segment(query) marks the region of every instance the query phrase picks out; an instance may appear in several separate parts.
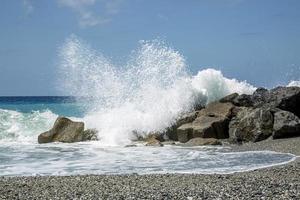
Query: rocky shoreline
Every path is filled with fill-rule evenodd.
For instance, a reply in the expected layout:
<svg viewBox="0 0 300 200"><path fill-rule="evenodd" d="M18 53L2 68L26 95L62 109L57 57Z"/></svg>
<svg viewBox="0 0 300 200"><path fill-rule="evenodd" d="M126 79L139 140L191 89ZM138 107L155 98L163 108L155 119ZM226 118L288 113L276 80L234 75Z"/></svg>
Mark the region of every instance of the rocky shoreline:
<svg viewBox="0 0 300 200"><path fill-rule="evenodd" d="M239 144L251 142L259 142L271 138L275 139L296 137L300 136L300 87L279 87L269 90L263 88L259 88L251 95L233 93L215 102L212 102L206 105L195 105L195 110L182 116L170 127L166 131L162 132L140 134L134 130L132 131L137 140L147 141L146 146L163 146L163 142L178 142L192 146L203 145L219 145L223 143L220 141L226 139L229 143ZM84 130L84 123L71 121L70 119L63 117L59 117L56 121L52 129L39 135L38 140L39 143L59 142L76 142L92 140L98 140L97 131L90 129ZM141 135L148 135L142 139Z"/></svg>
<svg viewBox="0 0 300 200"><path fill-rule="evenodd" d="M23 177L0 177L0 199L300 199L300 136L300 87L279 87L271 90L260 88L255 91L253 95L244 95L232 94L216 102L212 102L204 108L198 105L196 110L183 116L171 127L166 132L149 134L147 138L136 138L145 142L145 146L156 146L160 147L165 144L172 145L177 144L185 146L210 145L222 145L229 148L233 151L273 151L297 155L296 160L285 165L271 167L252 171L218 175L184 174L164 174L140 175L136 174L118 175L102 175ZM80 122L73 122L66 118L58 118L52 129L39 135L39 143L58 141L63 142L74 142L90 140L96 140L97 133L93 130L84 130L84 124Z"/></svg>

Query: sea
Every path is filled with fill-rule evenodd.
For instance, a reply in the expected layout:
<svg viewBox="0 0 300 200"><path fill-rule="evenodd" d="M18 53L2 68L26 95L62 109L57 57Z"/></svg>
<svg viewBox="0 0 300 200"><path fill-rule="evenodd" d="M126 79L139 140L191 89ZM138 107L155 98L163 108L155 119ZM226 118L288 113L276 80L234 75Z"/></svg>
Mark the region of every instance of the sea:
<svg viewBox="0 0 300 200"><path fill-rule="evenodd" d="M70 36L60 49L56 88L65 96L26 96L0 97L0 176L34 176L57 175L108 174L143 174L166 173L222 174L246 171L288 163L294 160L295 155L269 151L257 151L235 152L228 147L219 146L187 147L168 145L161 147L148 147L141 143L137 143L135 147L125 147L134 143L137 132L141 137L154 132L163 132L172 125L183 115L193 110L196 105L209 103L233 92L251 94L257 88L244 81L224 77L221 71L211 68L200 69L198 73L194 74L190 73L184 57L177 51L160 41L141 41L138 48L132 52L127 61L122 64L116 64L100 52L93 49L83 41L75 36ZM81 142L69 144L65 143L58 143L38 144L37 139L38 135L50 129L53 125L58 116L65 116L75 121L83 121L86 128L97 129L99 141ZM290 82L289 86L300 85L298 80Z"/></svg>

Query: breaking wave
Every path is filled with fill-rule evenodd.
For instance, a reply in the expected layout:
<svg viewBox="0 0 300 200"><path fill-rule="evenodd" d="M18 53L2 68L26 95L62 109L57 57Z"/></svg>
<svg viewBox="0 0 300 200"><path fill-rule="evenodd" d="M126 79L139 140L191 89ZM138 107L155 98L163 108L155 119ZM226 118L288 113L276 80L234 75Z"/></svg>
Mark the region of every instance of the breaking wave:
<svg viewBox="0 0 300 200"><path fill-rule="evenodd" d="M37 141L37 135L51 128L54 122L58 115L55 114L48 110L44 111L36 111L28 113L24 113L10 110L0 109L0 141L5 143L6 142L13 142L15 141L25 143L30 143L33 141Z"/></svg>
<svg viewBox="0 0 300 200"><path fill-rule="evenodd" d="M147 134L151 132L161 132L174 123L179 116L193 109L196 104L204 104L213 101L233 92L250 94L256 89L246 82L225 78L220 70L208 69L199 71L197 75L193 76L189 73L187 64L183 56L177 51L167 46L165 43L158 40L148 41L141 41L138 49L132 52L127 62L120 66L115 65L101 53L94 50L88 45L75 36L71 36L61 49L60 81L64 91L68 91L70 95L85 97L88 99L86 105L88 112L84 119L88 127L98 129L102 145L117 145L129 143L133 136L132 131L136 131L140 134Z"/></svg>

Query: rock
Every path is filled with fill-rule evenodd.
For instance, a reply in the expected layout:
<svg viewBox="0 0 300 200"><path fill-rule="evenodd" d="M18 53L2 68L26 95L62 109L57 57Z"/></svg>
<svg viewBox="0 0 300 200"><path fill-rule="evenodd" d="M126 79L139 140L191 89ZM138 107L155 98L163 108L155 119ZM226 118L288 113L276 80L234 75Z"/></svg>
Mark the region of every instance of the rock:
<svg viewBox="0 0 300 200"><path fill-rule="evenodd" d="M219 100L219 102L224 103L233 103L234 99L235 99L240 95L238 93L235 93L231 94L227 96L226 96Z"/></svg>
<svg viewBox="0 0 300 200"><path fill-rule="evenodd" d="M279 108L283 110L289 111L293 113L297 116L300 117L300 87L278 87L276 88L271 90L270 93L269 103L273 106Z"/></svg>
<svg viewBox="0 0 300 200"><path fill-rule="evenodd" d="M195 138L191 139L183 145L186 146L196 146L211 145L221 145L222 143L218 140L214 138Z"/></svg>
<svg viewBox="0 0 300 200"><path fill-rule="evenodd" d="M216 102L208 104L206 108L200 111L199 112L196 119L192 123L188 123L184 124L177 128L178 141L184 143L191 139L196 137L209 138L217 138L219 139L228 138L228 128L229 120L232 115L232 111L234 107L231 103L225 103Z"/></svg>
<svg viewBox="0 0 300 200"><path fill-rule="evenodd" d="M68 143L84 141L89 140L97 140L97 131L95 130L89 129L85 131L84 130L84 123L82 122L75 122L67 118L63 117L58 117L54 124L53 128L50 130L39 135L38 138L38 142L40 143L59 142L63 142Z"/></svg>
<svg viewBox="0 0 300 200"><path fill-rule="evenodd" d="M154 138L150 138L149 140L148 138L146 145L144 146L149 146L162 147L163 145L160 141Z"/></svg>
<svg viewBox="0 0 300 200"><path fill-rule="evenodd" d="M256 109L244 107L237 113L237 116L233 118L229 124L229 135L231 140L238 142L257 142L265 139L272 135L273 127L273 116L269 108L254 108Z"/></svg>
<svg viewBox="0 0 300 200"><path fill-rule="evenodd" d="M270 94L270 93L267 89L263 88L259 88L253 93L252 98L252 103L254 107L259 107L263 105L268 101Z"/></svg>
<svg viewBox="0 0 300 200"><path fill-rule="evenodd" d="M161 142L165 141L164 134L160 133L150 133L146 135L143 139L143 141L148 141L152 139L155 139Z"/></svg>
<svg viewBox="0 0 300 200"><path fill-rule="evenodd" d="M251 107L253 106L252 97L251 95L243 94L238 96L233 100L233 102L232 103L237 106L246 107Z"/></svg>
<svg viewBox="0 0 300 200"><path fill-rule="evenodd" d="M179 142L184 143L188 141L192 138L193 138L193 128L194 128L192 123L186 123L188 124L184 124L177 128L177 138Z"/></svg>
<svg viewBox="0 0 300 200"><path fill-rule="evenodd" d="M195 111L188 113L183 115L183 116L179 118L175 124L166 131L166 135L167 135L169 139L176 141L178 141L177 130L177 128L184 124L189 123L195 120L196 119L199 112L200 111Z"/></svg>
<svg viewBox="0 0 300 200"><path fill-rule="evenodd" d="M300 136L300 120L297 116L290 112L286 111L279 111L274 114L274 125L273 129L274 129L273 135L273 139Z"/></svg>
<svg viewBox="0 0 300 200"><path fill-rule="evenodd" d="M262 88L258 88L253 94L251 98L252 99L252 103L255 108L260 107L268 105L268 107L275 108L279 108L283 110L289 111L300 117L300 87L279 87L272 89L269 91L266 89Z"/></svg>
<svg viewBox="0 0 300 200"><path fill-rule="evenodd" d="M243 94L239 95L238 93L235 93L231 94L227 96L226 96L219 100L219 102L224 103L231 103L236 106L249 107L251 107L253 104L252 100L252 96L250 95Z"/></svg>
<svg viewBox="0 0 300 200"><path fill-rule="evenodd" d="M164 145L175 145L176 144L175 141L169 140L170 141L165 141L161 143Z"/></svg>
<svg viewBox="0 0 300 200"><path fill-rule="evenodd" d="M126 148L135 147L137 147L137 145L133 144L128 144L130 145L125 145Z"/></svg>
<svg viewBox="0 0 300 200"><path fill-rule="evenodd" d="M215 138L222 139L227 138L229 137L228 130L229 119L227 117L210 114L211 115L205 116L199 116L193 123L193 138L197 137L208 138Z"/></svg>
<svg viewBox="0 0 300 200"><path fill-rule="evenodd" d="M209 104L208 104L206 108L201 110L198 114L197 117L202 116L207 116L212 115L216 116L229 117L227 118L231 117L232 113L232 109L235 107L231 104L233 103L224 103L214 102Z"/></svg>
<svg viewBox="0 0 300 200"><path fill-rule="evenodd" d="M88 129L83 132L82 141L97 141L98 139L98 135L97 137L98 131L95 129Z"/></svg>

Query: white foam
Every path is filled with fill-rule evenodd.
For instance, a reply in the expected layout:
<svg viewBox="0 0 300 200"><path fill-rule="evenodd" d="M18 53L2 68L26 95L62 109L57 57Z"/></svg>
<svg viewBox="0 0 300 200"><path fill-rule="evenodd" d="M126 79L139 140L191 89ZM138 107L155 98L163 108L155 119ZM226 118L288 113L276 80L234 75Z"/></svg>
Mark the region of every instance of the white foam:
<svg viewBox="0 0 300 200"><path fill-rule="evenodd" d="M240 82L234 79L229 79L224 77L221 72L213 69L208 69L200 71L196 76L189 75L187 66L183 57L178 51L166 46L163 42L157 41L142 41L139 48L132 53L128 62L123 64L123 66L115 66L106 58L100 53L93 50L87 45L76 37L72 36L66 42L62 49L61 53L62 63L60 67L62 84L59 85L65 85L64 91L70 91L70 95L93 97L93 101L88 101L89 112L83 119L86 123L88 127L98 129L102 145L123 145L129 142L133 136L131 132L136 131L140 134L147 134L151 132L159 132L163 131L174 123L179 116L191 110L196 103L206 103L217 99L233 92L244 93L249 93L253 92L255 88L246 82Z"/></svg>
<svg viewBox="0 0 300 200"><path fill-rule="evenodd" d="M292 81L286 86L290 87L295 86L300 87L300 81Z"/></svg>
<svg viewBox="0 0 300 200"><path fill-rule="evenodd" d="M54 122L57 117L57 115L48 110L44 111L36 111L28 113L23 113L15 111L10 110L0 109L0 142L4 143L10 141L19 142L23 143L28 142L32 143L37 141L37 135L51 128Z"/></svg>

